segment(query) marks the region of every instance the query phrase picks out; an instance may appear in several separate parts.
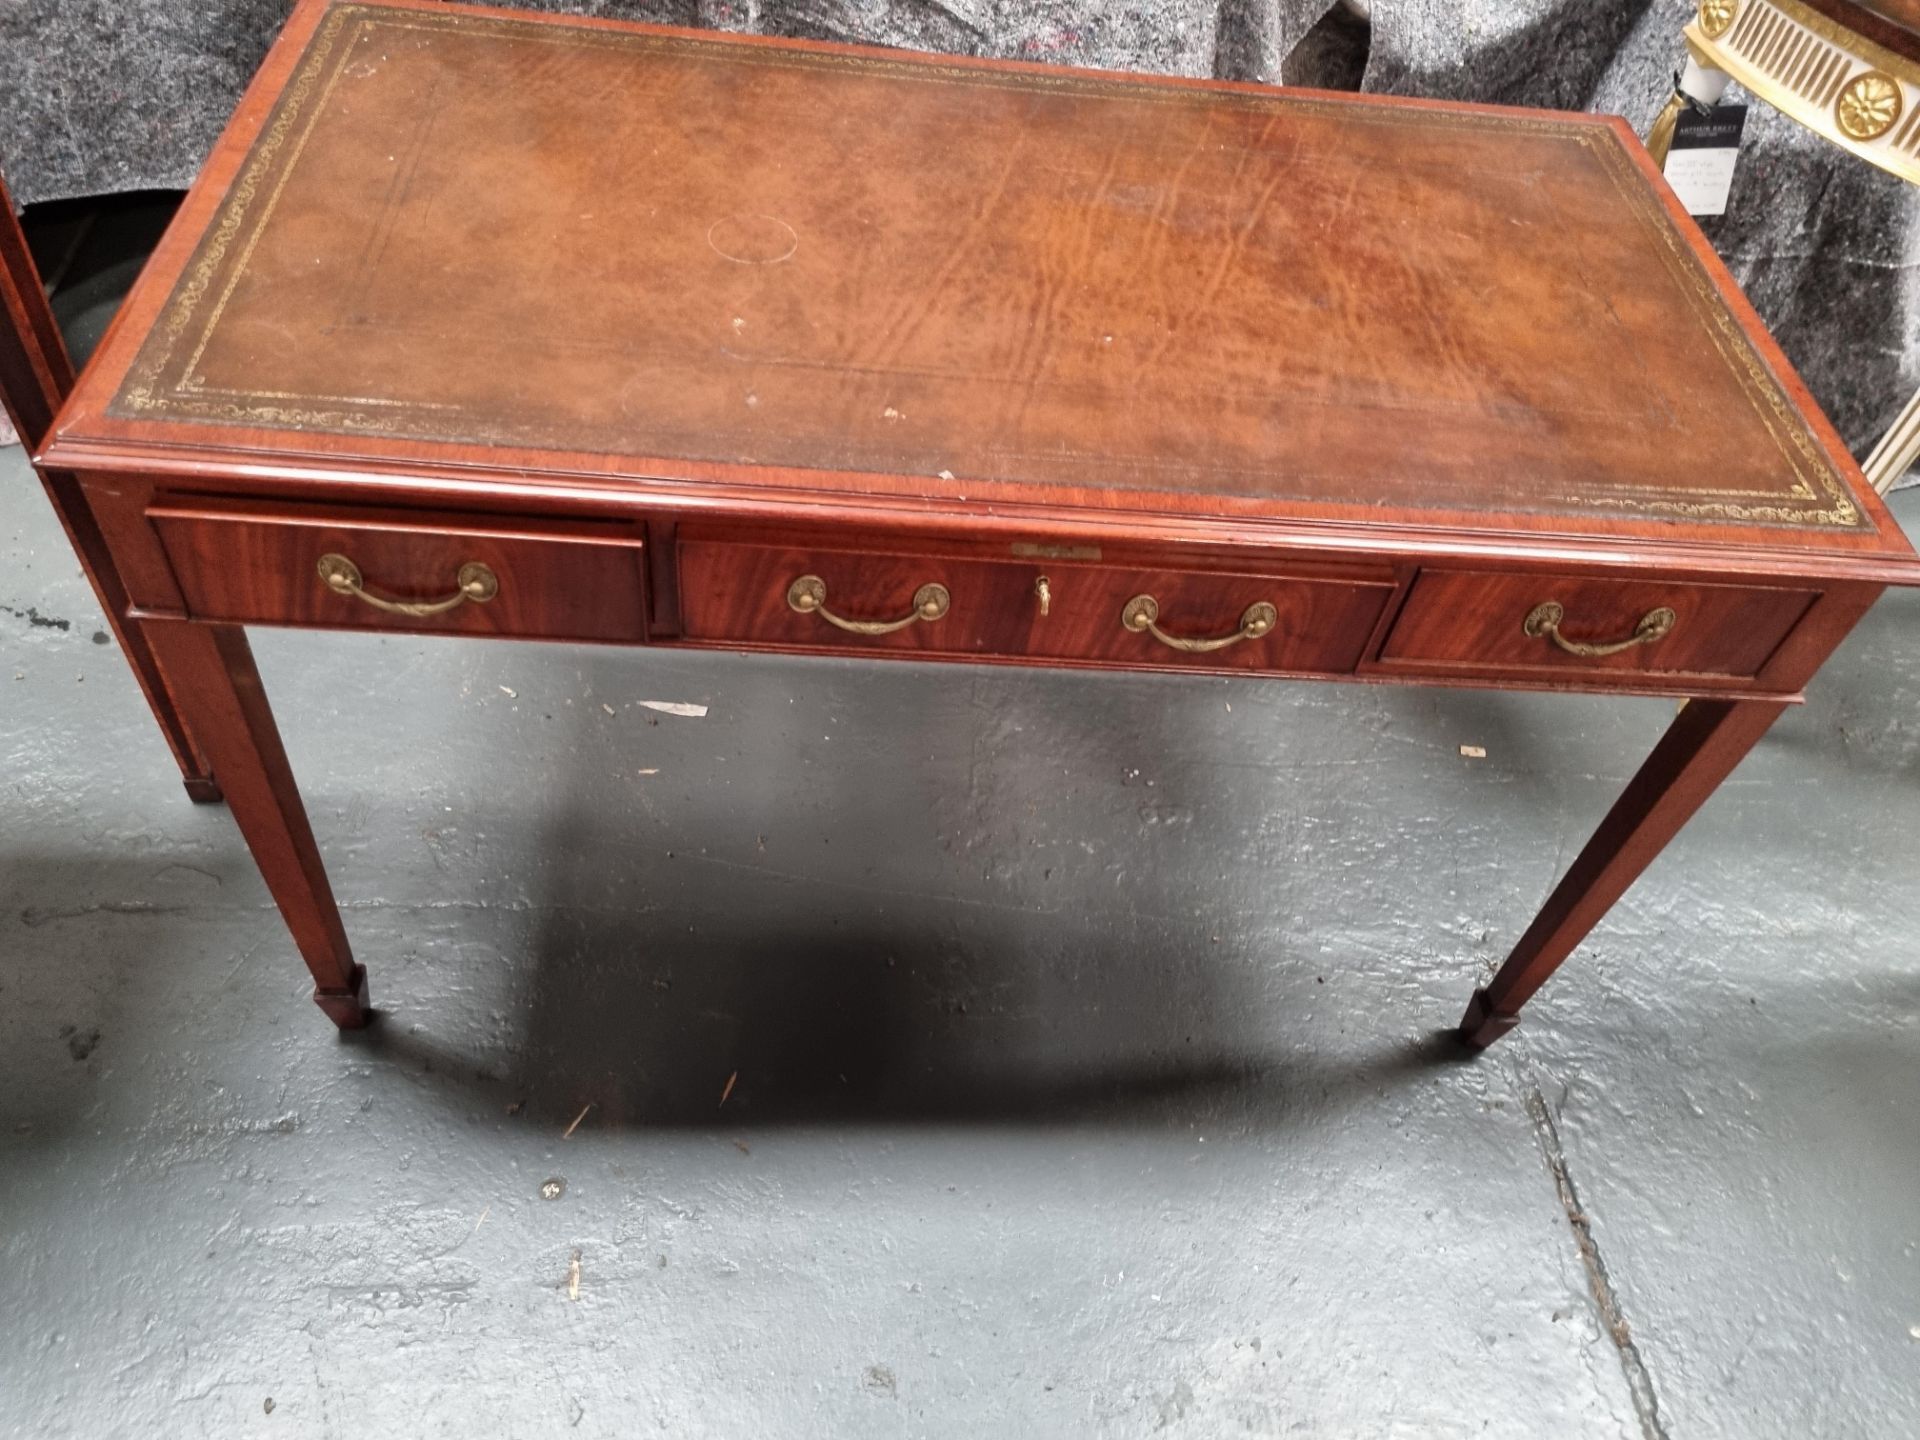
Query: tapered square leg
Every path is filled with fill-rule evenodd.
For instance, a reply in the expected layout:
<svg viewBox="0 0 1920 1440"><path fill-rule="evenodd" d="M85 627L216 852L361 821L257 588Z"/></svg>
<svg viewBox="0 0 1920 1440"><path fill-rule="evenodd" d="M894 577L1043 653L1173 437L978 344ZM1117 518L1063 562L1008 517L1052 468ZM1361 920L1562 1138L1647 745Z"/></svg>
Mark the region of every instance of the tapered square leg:
<svg viewBox="0 0 1920 1440"><path fill-rule="evenodd" d="M1462 1042L1482 1050L1518 1025L1521 1008L1737 765L1786 706L1784 701L1693 699L1682 709L1492 980L1473 995L1459 1029Z"/></svg>
<svg viewBox="0 0 1920 1440"><path fill-rule="evenodd" d="M84 494L70 476L49 472L42 475L43 486L86 572L123 656L127 660L181 772L187 795L196 803L219 803L224 797L208 763L187 728L142 628L123 620L128 600L114 561L100 538Z"/></svg>
<svg viewBox="0 0 1920 1440"><path fill-rule="evenodd" d="M367 978L364 966L355 963L351 973L351 989L345 993L328 992L316 986L313 996L315 1004L342 1030L362 1029L372 1021L373 1013L370 1004Z"/></svg>
<svg viewBox="0 0 1920 1440"><path fill-rule="evenodd" d="M1500 1014L1491 1007L1485 987L1474 991L1458 1029L1459 1039L1474 1050L1482 1050L1518 1026L1521 1018L1516 1014Z"/></svg>
<svg viewBox="0 0 1920 1440"><path fill-rule="evenodd" d="M216 804L224 801L224 796L212 774L183 774L183 786L190 800L197 804Z"/></svg>
<svg viewBox="0 0 1920 1440"><path fill-rule="evenodd" d="M316 1003L342 1029L363 1027L371 1019L365 969L354 962L310 826L243 632L238 627L149 618L138 623L173 688L189 727L218 774L229 807L313 977Z"/></svg>
<svg viewBox="0 0 1920 1440"><path fill-rule="evenodd" d="M0 178L0 403L29 454L38 448L74 383L72 364L4 183ZM188 733L156 664L138 630L123 620L128 601L121 576L101 537L85 497L72 475L42 472L45 489L182 773L189 797L202 804L223 798L205 761Z"/></svg>

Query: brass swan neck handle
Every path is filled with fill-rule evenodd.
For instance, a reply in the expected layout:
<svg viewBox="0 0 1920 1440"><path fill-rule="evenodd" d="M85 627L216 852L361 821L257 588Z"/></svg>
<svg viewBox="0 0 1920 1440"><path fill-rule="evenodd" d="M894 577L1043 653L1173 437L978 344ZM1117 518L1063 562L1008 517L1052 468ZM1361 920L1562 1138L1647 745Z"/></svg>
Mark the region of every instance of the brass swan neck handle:
<svg viewBox="0 0 1920 1440"><path fill-rule="evenodd" d="M460 566L455 577L457 589L453 595L440 600L409 602L382 597L367 590L359 567L345 555L330 553L319 557L317 569L320 578L334 593L355 598L383 612L412 617L431 616L449 611L467 602L486 603L498 594L499 582L495 572L482 562L469 562Z"/></svg>
<svg viewBox="0 0 1920 1440"><path fill-rule="evenodd" d="M816 614L841 630L863 635L881 635L897 631L919 622L933 623L944 617L950 608L950 594L946 587L938 583L923 584L914 594L912 612L902 619L887 621L854 620L832 613L826 606L826 584L819 576L803 575L793 581L787 594L787 602L793 611L803 614Z"/></svg>
<svg viewBox="0 0 1920 1440"><path fill-rule="evenodd" d="M1122 612L1121 623L1127 631L1150 634L1163 645L1184 653L1206 653L1219 650L1249 639L1258 639L1270 633L1277 624L1277 610L1270 602L1261 601L1248 606L1241 616L1238 629L1230 635L1214 638L1187 638L1170 634L1158 627L1159 607L1153 595L1141 594L1128 601Z"/></svg>
<svg viewBox="0 0 1920 1440"><path fill-rule="evenodd" d="M1546 638L1566 653L1586 658L1604 657L1658 641L1672 632L1677 622L1676 612L1668 607L1657 607L1644 615L1627 638L1611 642L1585 642L1568 639L1559 629L1564 619L1564 606L1549 600L1538 605L1523 619L1523 633L1534 638Z"/></svg>

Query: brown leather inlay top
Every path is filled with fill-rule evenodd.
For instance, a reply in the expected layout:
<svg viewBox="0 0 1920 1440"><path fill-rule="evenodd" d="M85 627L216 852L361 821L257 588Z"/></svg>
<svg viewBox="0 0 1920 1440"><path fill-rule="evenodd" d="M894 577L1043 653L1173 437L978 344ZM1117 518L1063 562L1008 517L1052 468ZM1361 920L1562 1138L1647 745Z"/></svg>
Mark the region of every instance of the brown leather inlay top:
<svg viewBox="0 0 1920 1440"><path fill-rule="evenodd" d="M697 461L1131 489L1253 499L1871 528L1614 131L1596 122L1159 86L1060 72L1014 72L530 20L340 4L327 14L112 405L114 414Z"/></svg>

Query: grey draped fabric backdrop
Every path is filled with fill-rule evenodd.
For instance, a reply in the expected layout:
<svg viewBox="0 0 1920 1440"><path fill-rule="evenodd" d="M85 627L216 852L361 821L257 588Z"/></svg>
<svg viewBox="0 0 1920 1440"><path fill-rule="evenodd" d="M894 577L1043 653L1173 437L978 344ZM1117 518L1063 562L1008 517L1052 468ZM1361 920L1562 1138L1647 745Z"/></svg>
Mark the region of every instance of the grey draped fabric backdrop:
<svg viewBox="0 0 1920 1440"><path fill-rule="evenodd" d="M609 15L726 30L847 40L1074 66L1226 78L1617 113L1642 130L1668 94L1692 0L1374 0L1370 35L1320 0L524 0L522 8ZM289 0L0 0L0 163L20 203L137 188L186 186L290 7ZM1706 224L1722 254L1856 454L1862 457L1920 380L1920 191L1853 159L1756 103L1727 218Z"/></svg>

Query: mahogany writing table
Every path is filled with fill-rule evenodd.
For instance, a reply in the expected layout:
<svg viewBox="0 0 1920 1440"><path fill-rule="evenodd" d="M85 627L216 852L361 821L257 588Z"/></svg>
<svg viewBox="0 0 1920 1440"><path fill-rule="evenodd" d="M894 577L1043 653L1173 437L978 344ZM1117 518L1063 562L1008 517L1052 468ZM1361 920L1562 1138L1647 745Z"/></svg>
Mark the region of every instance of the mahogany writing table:
<svg viewBox="0 0 1920 1440"><path fill-rule="evenodd" d="M285 625L690 647L1691 697L1461 1024L1465 1041L1487 1045L1758 739L1887 584L1920 583L1919 561L1628 129L1612 119L1082 74L421 3L302 0L37 460L81 495L187 735L231 807L336 1024L365 1024L369 1004L242 630Z"/></svg>

